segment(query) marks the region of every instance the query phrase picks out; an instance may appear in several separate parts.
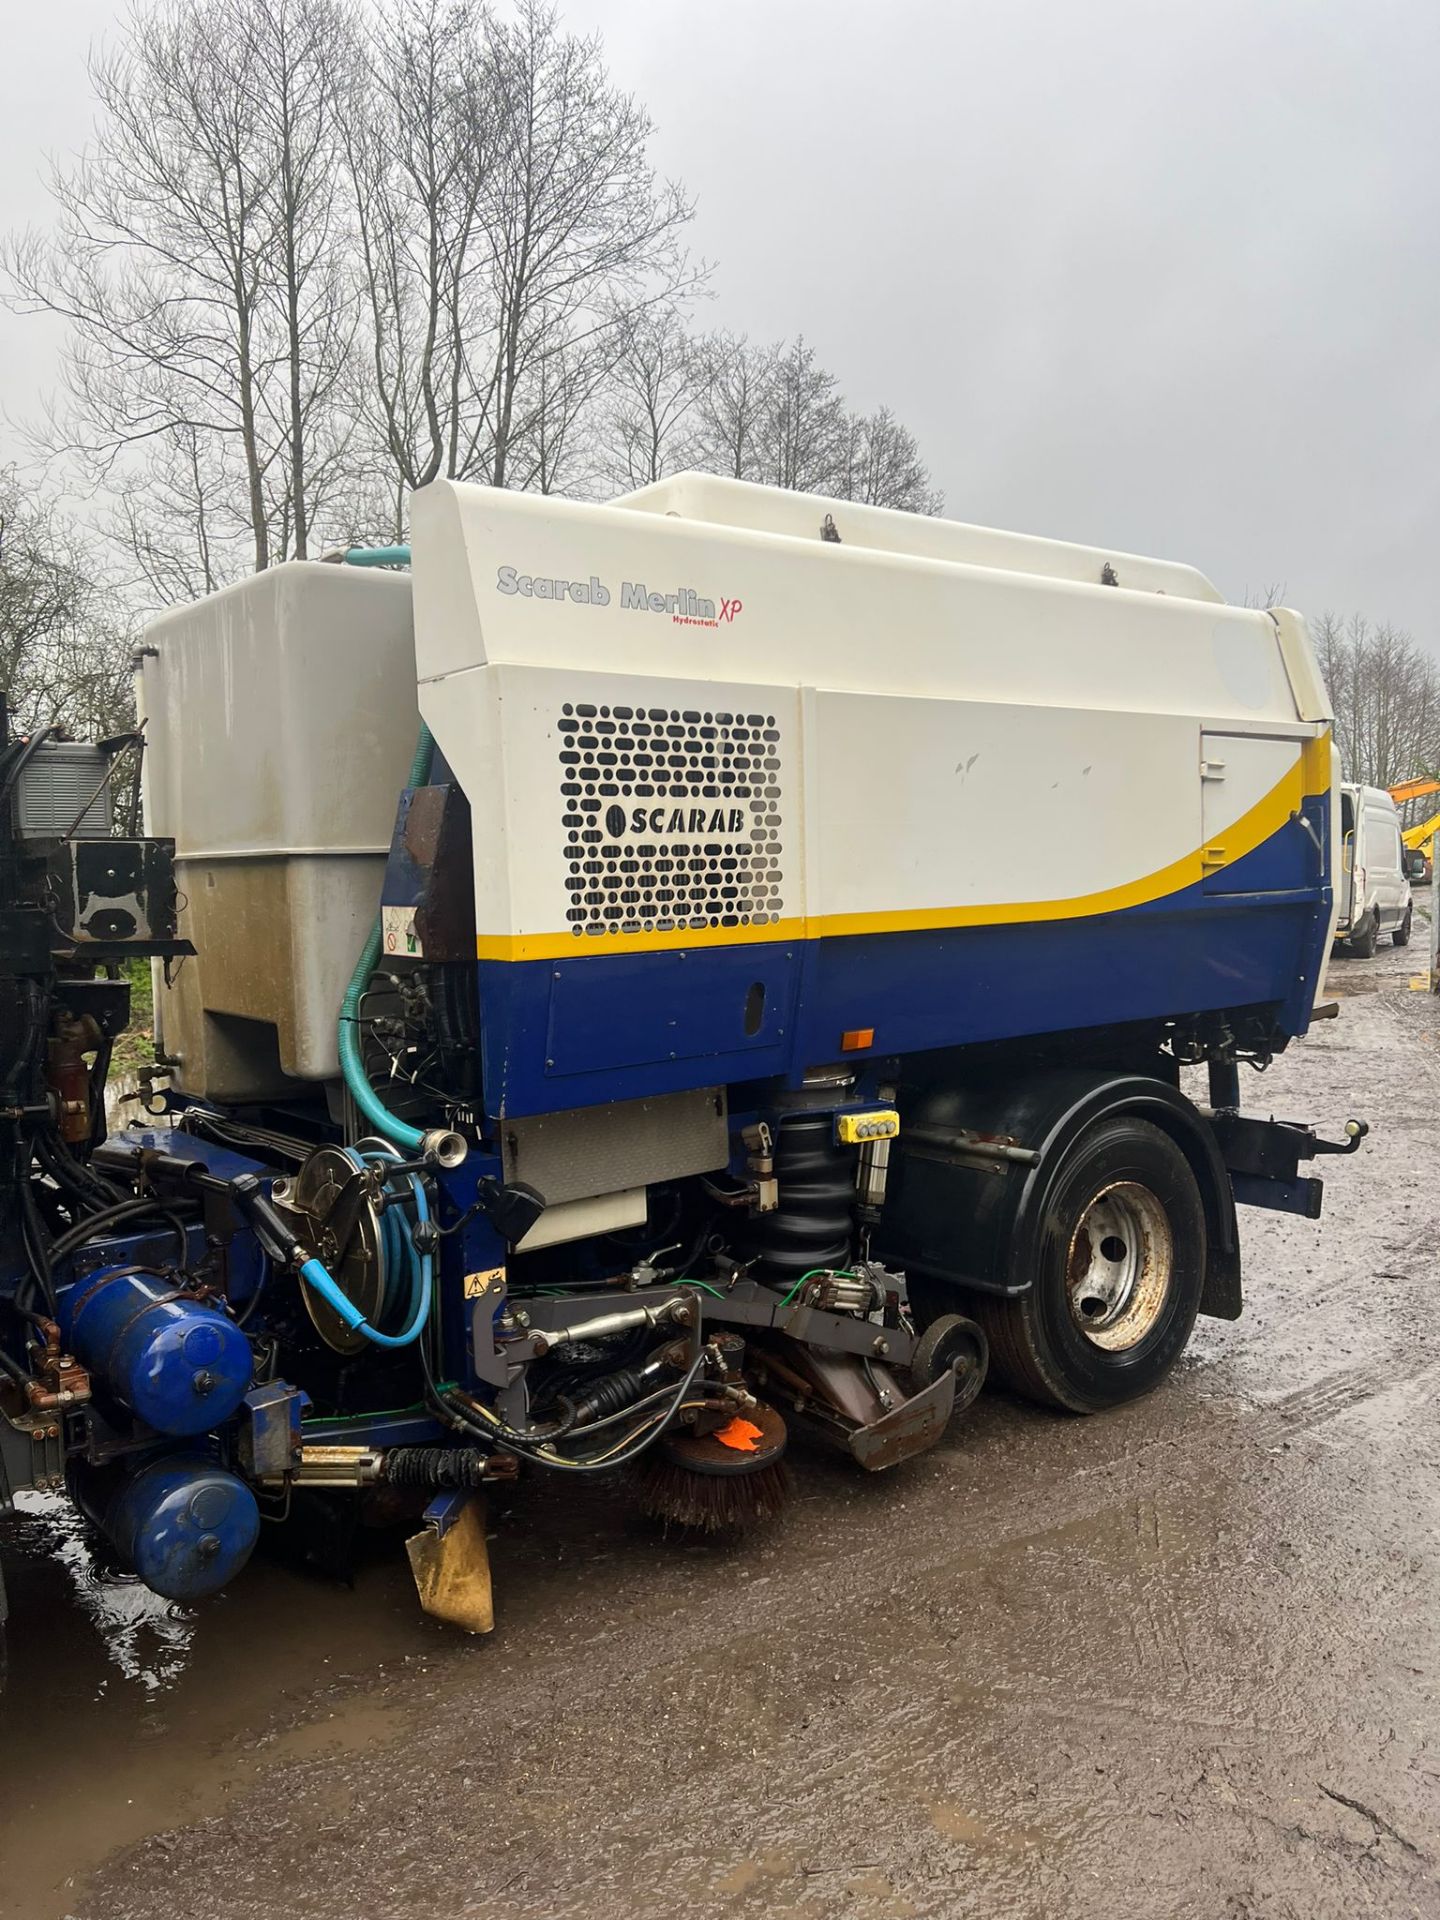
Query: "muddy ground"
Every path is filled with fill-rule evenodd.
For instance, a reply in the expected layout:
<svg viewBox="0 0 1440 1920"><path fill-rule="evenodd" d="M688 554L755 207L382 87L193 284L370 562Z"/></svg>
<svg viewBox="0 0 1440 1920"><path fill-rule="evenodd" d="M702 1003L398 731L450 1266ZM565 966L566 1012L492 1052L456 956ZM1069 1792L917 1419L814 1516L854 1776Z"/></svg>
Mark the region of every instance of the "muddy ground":
<svg viewBox="0 0 1440 1920"><path fill-rule="evenodd" d="M499 1628L489 1641L458 1640L417 1615L401 1562L370 1563L351 1590L261 1562L203 1611L178 1615L95 1571L82 1540L39 1513L2 1544L14 1607L9 1688L0 1702L0 1910L27 1920L456 1920L678 1915L1071 1917L1440 1915L1440 1316L1440 1004L1406 985L1424 959L1417 944L1331 969L1344 1012L1246 1089L1247 1104L1338 1128L1354 1112L1375 1126L1358 1157L1328 1162L1324 1223L1245 1213L1249 1304L1238 1325L1204 1322L1172 1382L1133 1409L1081 1423L988 1393L937 1451L890 1478L871 1481L805 1453L787 1521L745 1552L668 1545L634 1522L618 1493L578 1502L565 1487L491 1513Z"/></svg>

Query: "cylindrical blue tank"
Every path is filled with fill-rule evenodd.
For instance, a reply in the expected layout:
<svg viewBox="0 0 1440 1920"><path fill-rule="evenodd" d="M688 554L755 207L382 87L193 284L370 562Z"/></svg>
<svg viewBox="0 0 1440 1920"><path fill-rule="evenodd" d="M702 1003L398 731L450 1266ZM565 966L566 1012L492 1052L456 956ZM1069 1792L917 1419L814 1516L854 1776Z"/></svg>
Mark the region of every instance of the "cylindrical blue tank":
<svg viewBox="0 0 1440 1920"><path fill-rule="evenodd" d="M199 1600L226 1584L245 1565L259 1534L259 1510L253 1493L240 1479L202 1454L176 1453L152 1458L136 1470L71 1468L71 1488L78 1503L145 1583L165 1598L185 1602Z"/></svg>
<svg viewBox="0 0 1440 1920"><path fill-rule="evenodd" d="M111 1268L86 1276L62 1292L59 1309L66 1342L100 1387L157 1432L178 1437L199 1434L223 1424L237 1411L252 1380L253 1356L243 1331L221 1312L189 1296L176 1294L173 1284L153 1273Z"/></svg>

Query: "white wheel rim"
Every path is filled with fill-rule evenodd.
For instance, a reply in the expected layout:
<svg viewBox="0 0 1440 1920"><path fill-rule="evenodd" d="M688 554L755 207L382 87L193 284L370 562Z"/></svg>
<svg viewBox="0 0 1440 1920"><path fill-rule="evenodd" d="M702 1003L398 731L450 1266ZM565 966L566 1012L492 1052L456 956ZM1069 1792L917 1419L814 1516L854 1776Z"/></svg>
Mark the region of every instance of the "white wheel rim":
<svg viewBox="0 0 1440 1920"><path fill-rule="evenodd" d="M1175 1248L1169 1218L1159 1200L1148 1188L1134 1182L1117 1182L1098 1193L1084 1210L1072 1234L1066 1260L1067 1298L1072 1319L1086 1341L1106 1352L1123 1352L1139 1344L1156 1325L1171 1290Z"/></svg>

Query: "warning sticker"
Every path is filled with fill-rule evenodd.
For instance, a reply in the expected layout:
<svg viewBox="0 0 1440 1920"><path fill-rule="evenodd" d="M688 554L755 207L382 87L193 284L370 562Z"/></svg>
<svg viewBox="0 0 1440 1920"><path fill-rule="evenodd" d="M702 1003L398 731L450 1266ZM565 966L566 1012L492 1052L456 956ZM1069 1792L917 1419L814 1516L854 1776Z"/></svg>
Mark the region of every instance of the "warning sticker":
<svg viewBox="0 0 1440 1920"><path fill-rule="evenodd" d="M423 957L423 948L415 924L415 911L413 907L384 905L381 911L383 952L388 955Z"/></svg>
<svg viewBox="0 0 1440 1920"><path fill-rule="evenodd" d="M506 1271L504 1265L490 1269L469 1273L464 1276L463 1289L465 1299L472 1299L481 1297L493 1287L503 1284Z"/></svg>

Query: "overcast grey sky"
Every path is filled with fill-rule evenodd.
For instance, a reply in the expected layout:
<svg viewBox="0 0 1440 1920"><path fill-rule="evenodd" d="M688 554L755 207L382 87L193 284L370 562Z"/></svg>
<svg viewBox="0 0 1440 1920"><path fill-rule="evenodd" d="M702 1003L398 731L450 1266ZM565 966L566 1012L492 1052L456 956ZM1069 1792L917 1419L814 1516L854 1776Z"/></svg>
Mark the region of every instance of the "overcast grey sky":
<svg viewBox="0 0 1440 1920"><path fill-rule="evenodd" d="M569 23L603 31L613 75L647 102L658 126L653 157L696 196L695 248L717 262L717 297L705 318L764 337L803 331L858 405L890 404L917 433L955 517L1182 559L1206 569L1232 597L1277 580L1305 611L1357 609L1405 625L1440 651L1440 461L1440 4L1435 0L867 0L570 0ZM9 1L0 129L6 223L45 218L42 154L82 145L90 124L84 52L117 16L110 0ZM54 337L39 323L0 313L0 405L27 411L53 375Z"/></svg>

